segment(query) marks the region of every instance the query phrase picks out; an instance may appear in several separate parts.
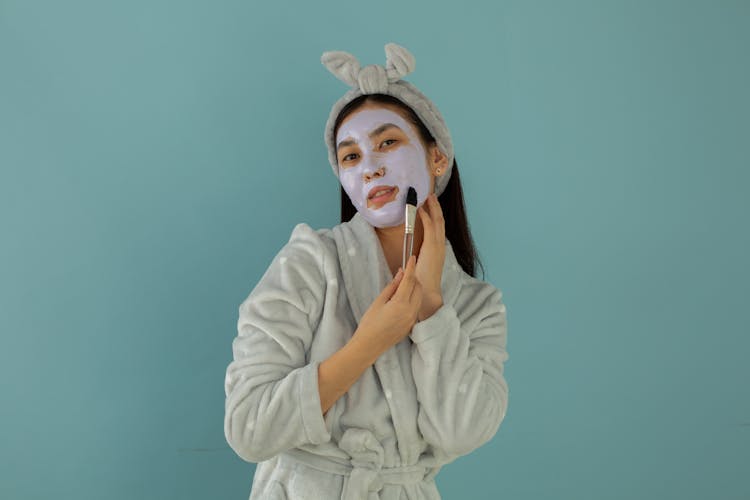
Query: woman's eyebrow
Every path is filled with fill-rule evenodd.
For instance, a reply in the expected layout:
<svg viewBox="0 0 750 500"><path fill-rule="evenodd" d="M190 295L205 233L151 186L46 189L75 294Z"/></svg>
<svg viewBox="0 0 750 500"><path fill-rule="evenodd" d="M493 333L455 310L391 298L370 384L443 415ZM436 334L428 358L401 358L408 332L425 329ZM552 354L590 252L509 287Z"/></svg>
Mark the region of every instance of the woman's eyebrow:
<svg viewBox="0 0 750 500"><path fill-rule="evenodd" d="M395 128L401 130L401 128L396 125L392 123L386 123L374 129L375 130L368 134L371 139L387 130L391 128ZM347 139L340 142L337 146L337 148L341 148L347 146L355 144L355 141L351 139Z"/></svg>
<svg viewBox="0 0 750 500"><path fill-rule="evenodd" d="M387 123L382 125L377 128L372 132L369 135L370 138L374 138L374 137L391 128L396 128L400 130L402 130L398 126L392 123Z"/></svg>

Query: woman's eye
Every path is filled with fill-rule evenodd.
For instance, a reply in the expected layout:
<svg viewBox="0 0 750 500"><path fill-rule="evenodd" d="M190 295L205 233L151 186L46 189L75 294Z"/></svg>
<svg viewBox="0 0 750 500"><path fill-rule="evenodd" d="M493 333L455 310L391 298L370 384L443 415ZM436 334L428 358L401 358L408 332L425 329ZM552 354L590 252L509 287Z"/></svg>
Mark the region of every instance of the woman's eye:
<svg viewBox="0 0 750 500"><path fill-rule="evenodd" d="M397 140L393 139L387 139L381 143L381 145L386 143L390 141L395 142L397 142Z"/></svg>
<svg viewBox="0 0 750 500"><path fill-rule="evenodd" d="M342 158L342 161L348 161L348 158L351 156L357 155L355 153L351 153L347 155Z"/></svg>

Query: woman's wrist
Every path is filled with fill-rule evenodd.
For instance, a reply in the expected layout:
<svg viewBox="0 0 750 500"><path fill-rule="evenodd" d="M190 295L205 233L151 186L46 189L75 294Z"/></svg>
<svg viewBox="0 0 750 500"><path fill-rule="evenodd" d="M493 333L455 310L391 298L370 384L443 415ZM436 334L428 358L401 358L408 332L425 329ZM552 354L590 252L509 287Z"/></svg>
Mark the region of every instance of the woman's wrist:
<svg viewBox="0 0 750 500"><path fill-rule="evenodd" d="M422 321L432 316L443 305L442 296L441 294L435 294L431 296L424 296L422 304L418 317L418 321Z"/></svg>

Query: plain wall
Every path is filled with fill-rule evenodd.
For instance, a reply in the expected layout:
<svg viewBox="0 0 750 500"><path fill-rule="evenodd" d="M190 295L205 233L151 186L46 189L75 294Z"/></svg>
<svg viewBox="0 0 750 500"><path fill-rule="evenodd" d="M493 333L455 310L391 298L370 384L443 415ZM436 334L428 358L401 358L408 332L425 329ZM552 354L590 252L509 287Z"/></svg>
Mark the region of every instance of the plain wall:
<svg viewBox="0 0 750 500"><path fill-rule="evenodd" d="M444 467L436 479L444 499L749 499L750 433L748 294L749 269L750 3L743 1L276 2L136 0L125 2L0 0L0 381L3 399L0 432L0 496L4 499L247 499L254 467L233 454L223 436L224 376L236 330L237 310L299 221L317 228L338 224L338 183L327 161L323 129L330 107L348 88L319 63L323 50L346 50L365 64L385 64L384 43L401 43L416 56L416 70L406 77L438 104L452 132L472 230L489 281L502 290L508 313L509 412L492 442Z"/></svg>

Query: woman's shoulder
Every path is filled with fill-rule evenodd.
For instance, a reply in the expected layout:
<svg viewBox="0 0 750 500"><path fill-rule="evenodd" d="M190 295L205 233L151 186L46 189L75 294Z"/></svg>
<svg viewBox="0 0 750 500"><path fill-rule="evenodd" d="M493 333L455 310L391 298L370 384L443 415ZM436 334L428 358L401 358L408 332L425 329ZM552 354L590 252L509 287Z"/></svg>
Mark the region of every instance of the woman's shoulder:
<svg viewBox="0 0 750 500"><path fill-rule="evenodd" d="M314 228L307 223L301 222L294 227L289 238L289 243L298 246L304 246L308 245L316 247L317 251L325 250L332 245L335 245L332 228Z"/></svg>
<svg viewBox="0 0 750 500"><path fill-rule="evenodd" d="M278 255L286 257L285 261L291 259L295 262L299 262L308 264L315 263L319 266L323 267L327 261L336 254L336 246L331 228L314 228L307 223L302 222L295 225L292 231L288 241L280 251Z"/></svg>
<svg viewBox="0 0 750 500"><path fill-rule="evenodd" d="M503 303L503 293L501 289L489 282L475 277L461 270L461 285L456 302L459 310L468 315L473 315L478 314L482 315L492 311L505 311L505 307Z"/></svg>

